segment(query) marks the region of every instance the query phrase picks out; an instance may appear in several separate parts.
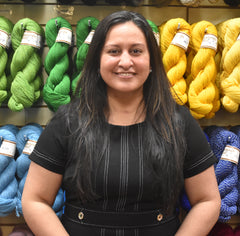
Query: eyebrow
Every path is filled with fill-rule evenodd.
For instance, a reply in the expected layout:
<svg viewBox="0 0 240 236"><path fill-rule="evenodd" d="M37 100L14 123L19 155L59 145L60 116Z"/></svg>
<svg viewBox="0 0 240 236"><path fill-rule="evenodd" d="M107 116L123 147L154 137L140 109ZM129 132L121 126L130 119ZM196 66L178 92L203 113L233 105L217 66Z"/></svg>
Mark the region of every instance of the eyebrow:
<svg viewBox="0 0 240 236"><path fill-rule="evenodd" d="M104 48L113 47L119 47L119 44L108 44L104 46ZM145 44L141 43L135 43L130 46L132 47L137 46L141 46L145 47Z"/></svg>

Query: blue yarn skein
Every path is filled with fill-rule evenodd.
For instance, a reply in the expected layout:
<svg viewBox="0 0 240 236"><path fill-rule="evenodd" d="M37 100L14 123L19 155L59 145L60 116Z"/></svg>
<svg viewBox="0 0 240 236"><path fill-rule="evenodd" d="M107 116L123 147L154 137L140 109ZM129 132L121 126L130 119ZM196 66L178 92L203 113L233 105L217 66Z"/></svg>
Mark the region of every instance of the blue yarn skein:
<svg viewBox="0 0 240 236"><path fill-rule="evenodd" d="M19 155L16 161L17 167L17 175L19 179L23 178L27 171L28 171L30 163L30 159L28 157L29 155L25 153L23 153L23 150L29 139L30 140L37 142L38 139L43 130L43 129L39 124L35 123L30 123L32 124L25 125L25 126L21 128L16 137L17 141L16 145Z"/></svg>
<svg viewBox="0 0 240 236"><path fill-rule="evenodd" d="M189 201L188 197L185 191L185 189L183 189L183 190L180 197L180 202L181 206L184 210L188 212L189 210L190 212L191 206L191 205ZM208 135L204 132L206 138L209 144L209 139Z"/></svg>
<svg viewBox="0 0 240 236"><path fill-rule="evenodd" d="M185 189L184 189L181 194L180 199L180 204L183 209L188 212L189 210L190 212L191 206L191 205L189 201L188 197L185 191Z"/></svg>
<svg viewBox="0 0 240 236"><path fill-rule="evenodd" d="M210 126L206 128L205 127L205 131L209 137L209 142L212 149L217 158L219 159L217 164L215 166L215 172L221 197L221 208L220 212L219 221L224 222L228 221L231 217L231 216L236 214L237 210L236 204L238 199L238 194L237 185L238 181L237 164L233 163L233 162L221 159L222 153L223 155L224 150L227 145L240 149L239 140L238 136L232 132L222 127L214 126Z"/></svg>
<svg viewBox="0 0 240 236"><path fill-rule="evenodd" d="M4 154L0 154L0 216L3 217L8 215L14 211L16 203L17 195L18 184L17 180L15 176L16 170L16 163L14 159L14 156L13 158ZM2 126L0 129L0 148L3 143L3 141L10 141L16 143L16 137L18 130L19 129L15 126L10 124L8 125Z"/></svg>
<svg viewBox="0 0 240 236"><path fill-rule="evenodd" d="M240 178L240 164L238 164L238 169L237 167L238 171L238 185L237 183L238 194L237 209L238 213L240 213L240 180L239 182ZM239 138L240 141L240 125L236 125L236 126L231 127L230 131L231 131L236 134Z"/></svg>
<svg viewBox="0 0 240 236"><path fill-rule="evenodd" d="M52 207L56 214L59 218L61 217L63 213L64 199L64 191L60 188L55 199L54 203Z"/></svg>
<svg viewBox="0 0 240 236"><path fill-rule="evenodd" d="M17 158L16 163L17 168L16 171L17 176L19 181L18 194L16 206L16 213L18 217L22 212L22 208L21 201L23 189L28 171L30 163L29 154L23 152L25 146L29 140L37 142L38 139L43 130L43 129L39 124L35 123L31 123L22 127L16 136L16 140L17 140L16 144L19 155Z"/></svg>
<svg viewBox="0 0 240 236"><path fill-rule="evenodd" d="M19 179L18 196L17 195L16 212L17 216L21 215L23 214L22 209L21 201L22 195L23 190L29 168L30 162L31 162L29 158L30 153L23 153L24 148L28 141L28 140L37 141L41 134L43 130L43 129L40 125L35 123L31 123L23 127L22 128L17 135L17 148L20 155L17 159L16 162L17 166L17 170L16 172ZM64 202L63 195L63 191L64 190L60 189L57 195L54 203L52 207L53 209L59 217L61 217L63 209Z"/></svg>

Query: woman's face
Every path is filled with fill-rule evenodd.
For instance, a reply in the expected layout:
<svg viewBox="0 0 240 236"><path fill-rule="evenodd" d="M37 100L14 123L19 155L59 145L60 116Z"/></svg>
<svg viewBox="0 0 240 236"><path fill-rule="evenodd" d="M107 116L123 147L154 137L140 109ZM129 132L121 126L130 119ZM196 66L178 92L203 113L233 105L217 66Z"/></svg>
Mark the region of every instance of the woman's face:
<svg viewBox="0 0 240 236"><path fill-rule="evenodd" d="M133 22L129 21L129 22L117 24L110 29L106 37L105 43L102 50L100 58L100 73L102 78L105 82L107 84L108 92L119 92L123 93L134 92L142 92L143 88L143 85L147 78L150 72L150 56L147 44L146 39L143 33Z"/></svg>

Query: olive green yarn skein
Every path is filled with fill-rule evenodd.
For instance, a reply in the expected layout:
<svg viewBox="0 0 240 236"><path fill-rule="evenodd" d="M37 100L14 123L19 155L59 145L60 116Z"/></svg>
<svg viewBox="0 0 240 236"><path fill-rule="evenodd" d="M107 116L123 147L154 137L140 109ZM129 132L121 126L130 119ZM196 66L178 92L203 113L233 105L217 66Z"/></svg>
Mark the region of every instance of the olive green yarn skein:
<svg viewBox="0 0 240 236"><path fill-rule="evenodd" d="M11 92L12 94L8 102L8 107L13 111L20 111L25 108L30 107L40 98L41 90L43 83L41 74L42 64L40 54L40 49L30 45L26 45L21 43L23 37L26 30L27 31L34 32L44 38L44 30L38 23L33 20L28 18L25 18L20 20L14 25L12 33L12 45L14 52L12 60L10 67L11 71L11 75L13 79L11 86Z"/></svg>
<svg viewBox="0 0 240 236"><path fill-rule="evenodd" d="M0 107L4 101L6 101L9 96L8 83L8 78L6 72L6 68L8 64L8 58L9 60L8 54L8 50L3 45L1 46L0 44ZM0 29L10 35L12 32L13 27L13 23L8 19L3 16L0 16Z"/></svg>
<svg viewBox="0 0 240 236"><path fill-rule="evenodd" d="M72 81L72 91L74 92L75 90L84 64L88 50L90 41L87 44L86 40L88 36L91 31L95 30L99 23L99 20L94 17L85 17L81 19L77 22L76 34L77 38L77 46L78 50L76 54L74 59L75 63L75 70Z"/></svg>
<svg viewBox="0 0 240 236"><path fill-rule="evenodd" d="M70 77L67 73L69 66L69 61L68 52L70 45L64 42L56 42L57 37L60 29L64 27L72 31L72 27L68 21L62 17L58 17L51 19L47 22L45 30L45 35L47 44L49 48L49 51L45 59L44 65L47 73L48 77L44 86L43 91L43 98L45 102L48 106L50 110L55 111L62 105L70 102L70 88L71 84Z"/></svg>

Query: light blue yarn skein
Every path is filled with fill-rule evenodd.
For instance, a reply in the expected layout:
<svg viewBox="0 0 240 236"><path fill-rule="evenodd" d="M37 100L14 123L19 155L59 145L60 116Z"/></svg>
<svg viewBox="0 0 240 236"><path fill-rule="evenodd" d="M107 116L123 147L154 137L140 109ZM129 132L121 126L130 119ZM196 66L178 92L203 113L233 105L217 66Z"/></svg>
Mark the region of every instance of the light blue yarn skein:
<svg viewBox="0 0 240 236"><path fill-rule="evenodd" d="M16 212L17 216L22 215L22 208L21 201L23 189L28 171L30 163L29 154L23 152L25 146L29 140L37 142L38 139L43 130L43 129L39 124L35 123L30 123L32 124L28 124L21 128L16 137L16 144L19 155L17 158L16 163L17 168L16 171L17 176L19 181L18 194L16 206Z"/></svg>
<svg viewBox="0 0 240 236"><path fill-rule="evenodd" d="M224 150L227 145L235 147L239 149L239 139L237 135L230 131L222 127L214 126L209 126L204 130L209 137L209 142L212 149L217 158L219 159L217 164L215 166L215 172L218 184L220 194L221 198L221 206L220 215L218 220L222 222L228 221L231 217L231 216L236 214L237 210L237 206L236 206L238 198L238 193L237 186L238 180L237 165L233 162L221 159L222 153L223 155Z"/></svg>
<svg viewBox="0 0 240 236"><path fill-rule="evenodd" d="M238 163L238 182L237 186L238 192L239 196L238 194L237 209L238 213L240 213L240 163ZM230 131L231 131L236 134L239 138L239 142L240 140L240 125L236 125L236 126L231 127Z"/></svg>
<svg viewBox="0 0 240 236"><path fill-rule="evenodd" d="M25 153L23 153L24 148L28 141L29 140L35 141L37 142L43 130L43 129L39 124L35 123L31 123L23 127L22 128L17 135L17 148L20 155L19 156L16 161L17 166L17 170L16 172L19 179L18 196L16 206L16 212L17 216L21 215L23 214L22 209L21 201L22 195L23 190L30 164L29 154ZM62 215L62 210L64 202L63 197L63 191L64 190L60 189L56 197L55 201L53 205L53 209L59 217Z"/></svg>
<svg viewBox="0 0 240 236"><path fill-rule="evenodd" d="M3 217L8 215L14 211L16 205L17 195L18 184L17 180L15 176L16 172L16 164L15 159L11 157L6 155L0 154L0 217ZM16 143L16 136L18 132L18 128L15 126L10 124L0 127L0 148L3 143L3 141L10 141Z"/></svg>

